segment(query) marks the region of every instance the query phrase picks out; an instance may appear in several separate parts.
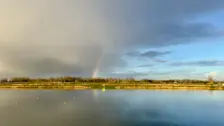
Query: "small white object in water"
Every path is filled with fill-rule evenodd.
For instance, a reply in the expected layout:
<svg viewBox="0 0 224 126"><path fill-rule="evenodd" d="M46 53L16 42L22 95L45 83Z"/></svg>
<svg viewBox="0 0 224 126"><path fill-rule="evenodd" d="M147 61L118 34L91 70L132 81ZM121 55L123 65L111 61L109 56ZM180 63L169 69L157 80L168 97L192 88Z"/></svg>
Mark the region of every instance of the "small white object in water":
<svg viewBox="0 0 224 126"><path fill-rule="evenodd" d="M64 104L67 104L65 101Z"/></svg>
<svg viewBox="0 0 224 126"><path fill-rule="evenodd" d="M75 97L74 98L75 100Z"/></svg>
<svg viewBox="0 0 224 126"><path fill-rule="evenodd" d="M39 99L39 97L38 97L35 99Z"/></svg>

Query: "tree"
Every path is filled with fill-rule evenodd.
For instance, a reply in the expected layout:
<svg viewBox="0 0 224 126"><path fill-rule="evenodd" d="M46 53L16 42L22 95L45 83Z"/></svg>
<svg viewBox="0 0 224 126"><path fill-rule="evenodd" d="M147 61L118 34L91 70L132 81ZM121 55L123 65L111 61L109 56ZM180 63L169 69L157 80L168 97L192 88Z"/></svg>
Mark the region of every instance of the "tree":
<svg viewBox="0 0 224 126"><path fill-rule="evenodd" d="M7 83L8 81L8 79L6 78L2 78L0 81L0 83Z"/></svg>
<svg viewBox="0 0 224 126"><path fill-rule="evenodd" d="M26 77L13 77L15 78L11 78L10 81L11 82L30 82L32 80L30 78Z"/></svg>

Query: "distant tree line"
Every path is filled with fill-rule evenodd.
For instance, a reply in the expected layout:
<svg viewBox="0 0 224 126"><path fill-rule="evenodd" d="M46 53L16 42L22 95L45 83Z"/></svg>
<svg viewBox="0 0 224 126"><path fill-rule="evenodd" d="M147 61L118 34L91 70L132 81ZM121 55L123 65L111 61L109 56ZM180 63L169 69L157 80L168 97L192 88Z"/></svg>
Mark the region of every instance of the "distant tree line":
<svg viewBox="0 0 224 126"><path fill-rule="evenodd" d="M1 84L8 83L32 83L49 82L57 82L64 83L68 82L77 83L122 83L139 84L139 83L146 84L169 84L173 83L182 84L207 84L211 83L211 79L207 80L208 81L200 80L190 80L186 79L180 80L153 80L147 79L137 80L133 78L120 79L118 78L86 78L76 77L67 76L63 77L58 77L42 78L38 78L20 77L14 77L9 79L7 78L2 78L0 81ZM213 83L222 83L217 81Z"/></svg>

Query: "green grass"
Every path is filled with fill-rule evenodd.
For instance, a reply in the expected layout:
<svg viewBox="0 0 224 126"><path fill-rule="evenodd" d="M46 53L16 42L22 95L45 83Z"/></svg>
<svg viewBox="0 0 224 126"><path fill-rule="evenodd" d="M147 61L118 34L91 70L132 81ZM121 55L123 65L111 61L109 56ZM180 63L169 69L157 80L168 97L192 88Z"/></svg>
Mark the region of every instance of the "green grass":
<svg viewBox="0 0 224 126"><path fill-rule="evenodd" d="M35 83L11 84L0 84L0 88L13 88L32 89L103 89L101 88L110 89L182 89L207 90L224 90L224 87L222 86L211 85L187 84L132 84L126 83L128 84L114 83L115 84L109 83L104 83L106 84L100 83L50 83L46 82L44 83Z"/></svg>

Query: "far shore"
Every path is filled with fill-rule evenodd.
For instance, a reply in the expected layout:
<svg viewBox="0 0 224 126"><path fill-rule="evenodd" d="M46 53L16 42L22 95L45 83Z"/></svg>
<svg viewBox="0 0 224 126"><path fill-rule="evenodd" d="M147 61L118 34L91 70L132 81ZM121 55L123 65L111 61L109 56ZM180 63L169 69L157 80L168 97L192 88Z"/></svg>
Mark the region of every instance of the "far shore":
<svg viewBox="0 0 224 126"><path fill-rule="evenodd" d="M17 83L19 84L0 84L0 89L58 89L73 90L77 90L96 89L122 89L126 90L131 89L146 89L151 90L160 89L179 90L224 90L224 86L217 85L199 84L106 84L84 84L86 83L81 84L63 83L58 83L54 84L50 83L43 83L21 84Z"/></svg>

